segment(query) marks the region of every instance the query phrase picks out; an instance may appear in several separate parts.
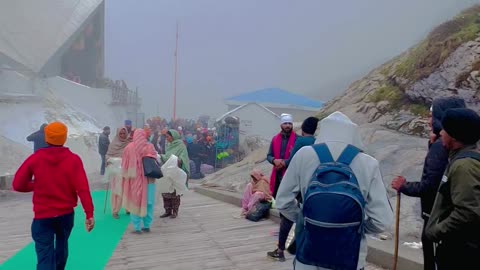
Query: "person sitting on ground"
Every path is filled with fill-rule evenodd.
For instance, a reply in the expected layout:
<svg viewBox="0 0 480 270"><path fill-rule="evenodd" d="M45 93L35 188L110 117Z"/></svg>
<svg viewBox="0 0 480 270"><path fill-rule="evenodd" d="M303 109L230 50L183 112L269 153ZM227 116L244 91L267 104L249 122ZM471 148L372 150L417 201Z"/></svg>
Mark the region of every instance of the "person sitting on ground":
<svg viewBox="0 0 480 270"><path fill-rule="evenodd" d="M266 176L258 169L254 169L250 174L251 181L247 185L244 191L242 202L242 211L241 215L245 216L251 212L254 208L256 204L262 201L271 201L272 199L269 182Z"/></svg>

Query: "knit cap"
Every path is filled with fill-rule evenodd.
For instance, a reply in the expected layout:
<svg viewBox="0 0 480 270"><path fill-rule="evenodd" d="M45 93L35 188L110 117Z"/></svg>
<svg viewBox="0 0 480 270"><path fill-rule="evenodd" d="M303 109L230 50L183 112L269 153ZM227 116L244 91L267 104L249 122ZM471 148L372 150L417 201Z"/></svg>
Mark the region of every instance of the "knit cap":
<svg viewBox="0 0 480 270"><path fill-rule="evenodd" d="M66 125L60 122L54 122L47 125L44 130L45 136L45 141L50 145L58 146L62 146L66 143L67 137L68 129Z"/></svg>

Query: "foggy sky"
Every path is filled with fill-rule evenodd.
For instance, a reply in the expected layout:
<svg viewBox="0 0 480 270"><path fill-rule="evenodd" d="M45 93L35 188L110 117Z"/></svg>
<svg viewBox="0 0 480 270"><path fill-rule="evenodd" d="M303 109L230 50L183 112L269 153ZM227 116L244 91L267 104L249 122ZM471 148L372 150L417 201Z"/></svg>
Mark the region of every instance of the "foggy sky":
<svg viewBox="0 0 480 270"><path fill-rule="evenodd" d="M125 79L131 88L139 87L143 102L143 111L149 116L158 114L168 118L172 116L175 36L175 25L178 20L180 27L177 87L177 117L196 117L202 113L216 117L227 111L222 99L241 93L269 87L278 87L326 101L345 90L349 84L365 75L369 71L417 43L435 26L480 0L351 0L337 1L305 0L299 1L283 0L111 0L106 2L105 34L106 44L106 74L113 79Z"/></svg>

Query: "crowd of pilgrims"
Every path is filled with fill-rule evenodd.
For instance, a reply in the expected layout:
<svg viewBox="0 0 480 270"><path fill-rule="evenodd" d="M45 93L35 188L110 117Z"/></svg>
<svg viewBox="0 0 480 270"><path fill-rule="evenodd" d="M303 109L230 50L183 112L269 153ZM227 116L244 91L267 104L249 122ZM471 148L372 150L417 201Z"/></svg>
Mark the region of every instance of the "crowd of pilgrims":
<svg viewBox="0 0 480 270"><path fill-rule="evenodd" d="M133 129L131 120L126 120L123 127L117 129L113 138L110 142L110 128L106 126L99 138L99 152L102 159L101 172L111 191L112 216L119 219L119 213L122 208L129 214L136 233L148 232L153 218L153 208L157 190L155 186L155 179L150 179L144 175L141 163L137 162L141 158L150 157L158 160L160 165L166 162L174 155L178 160L178 167L186 173L188 179L194 179L203 178L203 172L212 172L215 164L215 143L214 139L217 135L215 129L206 128L204 124L191 121L172 121L168 124L165 120L157 119L149 119L144 127L139 129ZM165 212L160 218L177 218L180 203L180 199L184 190L179 186L171 185L167 192L162 192ZM143 181L128 181L136 178L148 178ZM188 187L188 180L184 185ZM168 128L173 126L177 128Z"/></svg>

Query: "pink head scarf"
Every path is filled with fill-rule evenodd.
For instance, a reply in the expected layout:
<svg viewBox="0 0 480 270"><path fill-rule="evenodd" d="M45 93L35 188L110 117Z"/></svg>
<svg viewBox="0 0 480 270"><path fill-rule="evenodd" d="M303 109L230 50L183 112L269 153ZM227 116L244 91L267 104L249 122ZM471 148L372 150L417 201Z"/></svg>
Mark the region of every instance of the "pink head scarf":
<svg viewBox="0 0 480 270"><path fill-rule="evenodd" d="M138 129L134 131L133 140L125 149L122 158L122 169L124 184L123 197L123 204L125 208L133 214L142 217L146 216L147 194L147 179L144 174L143 161L144 157L156 158L157 154L152 144L148 142L144 130Z"/></svg>

